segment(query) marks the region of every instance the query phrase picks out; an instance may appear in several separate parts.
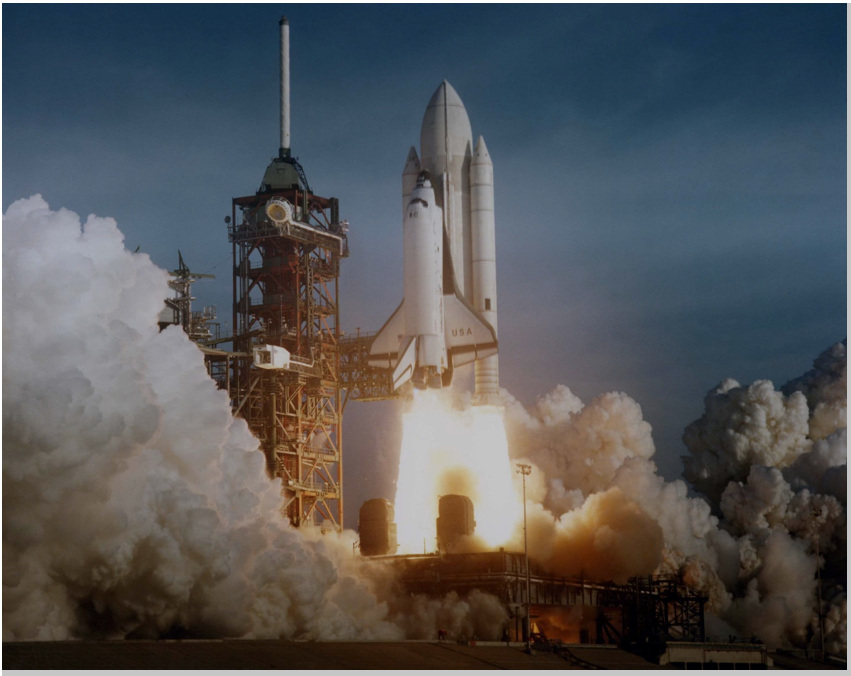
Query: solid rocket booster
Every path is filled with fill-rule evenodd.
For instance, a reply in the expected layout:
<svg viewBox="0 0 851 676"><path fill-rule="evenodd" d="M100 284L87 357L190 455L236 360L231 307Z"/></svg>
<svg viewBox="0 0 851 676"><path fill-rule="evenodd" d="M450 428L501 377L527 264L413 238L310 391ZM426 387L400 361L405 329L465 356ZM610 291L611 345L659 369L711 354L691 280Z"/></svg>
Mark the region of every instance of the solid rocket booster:
<svg viewBox="0 0 851 676"><path fill-rule="evenodd" d="M475 404L498 404L497 324L493 166L482 136L473 148L471 124L462 100L445 79L429 101L421 126L421 157L411 147L402 174L405 286L404 302L380 331L371 347L370 364L394 369L394 388L412 378L417 386L447 386L455 367L475 360ZM428 248L437 255L428 262L421 254ZM437 307L437 329L430 323ZM426 217L432 224L432 230L426 229Z"/></svg>
<svg viewBox="0 0 851 676"><path fill-rule="evenodd" d="M471 182L471 213L473 306L497 333L497 304L493 166L483 137L479 136L474 152L470 170ZM495 405L499 403L498 354L475 361L475 403Z"/></svg>

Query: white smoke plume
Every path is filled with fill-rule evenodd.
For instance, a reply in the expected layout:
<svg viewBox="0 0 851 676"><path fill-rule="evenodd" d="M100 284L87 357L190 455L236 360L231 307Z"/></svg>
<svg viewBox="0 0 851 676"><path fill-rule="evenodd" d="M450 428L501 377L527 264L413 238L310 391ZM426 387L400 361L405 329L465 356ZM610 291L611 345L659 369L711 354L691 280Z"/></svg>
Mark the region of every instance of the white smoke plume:
<svg viewBox="0 0 851 676"><path fill-rule="evenodd" d="M529 449L528 455L532 461L554 484L555 494L560 497L572 490L580 490L585 497L592 492L605 490L611 485L617 471L629 457L650 458L655 452L650 425L643 420L640 406L624 393L608 393L596 398L587 407L565 386L561 385L540 399L533 411L527 411L506 392L507 428L510 443L516 450Z"/></svg>
<svg viewBox="0 0 851 676"><path fill-rule="evenodd" d="M721 509L724 515L725 523L733 533L758 535L766 529L785 531L803 539L811 540L818 536L822 544L822 550L828 552L835 548L834 536L844 527L845 521L844 509L840 502L833 496L812 493L806 488L795 493L777 468L753 465L746 482L730 482L721 497Z"/></svg>
<svg viewBox="0 0 851 676"><path fill-rule="evenodd" d="M293 530L279 513L281 482L266 479L263 456L244 422L232 418L227 398L208 377L201 354L178 327L158 331L157 318L167 292L167 275L145 256L124 250L123 237L113 220L90 216L83 225L72 211L51 211L40 195L13 203L3 218L4 343L3 348L3 640L60 639L80 637L149 637L184 631L199 636L337 639L401 639L408 633L434 633L428 613L418 620L406 618L404 604L389 594L386 570L379 575L366 562L352 557L353 532L332 538ZM466 631L466 615L489 600L470 600L447 599L441 607Z"/></svg>
<svg viewBox="0 0 851 676"><path fill-rule="evenodd" d="M565 575L574 573L575 562L563 561L552 553L562 548L575 551L574 559L588 560L582 536L556 527L599 513L594 504L603 497L612 500L612 490L638 514L659 528L660 538L647 527L639 545L611 526L618 519L603 513L593 528L607 534L606 564L595 563L582 571L603 580L638 574L653 559L656 573L676 573L709 596L710 628L747 637L756 632L771 645L817 646L819 632L816 595L816 569L820 564L825 594L825 636L832 649L845 651L846 611L845 587L847 446L844 342L825 351L815 362L814 370L777 391L768 380L744 386L729 378L707 395L705 415L687 427L684 438L690 453L685 460L685 478L707 498L694 497L684 481L667 482L657 474L650 426L642 418L639 405L623 393L605 394L586 406L562 385L527 409L504 392L510 447L514 461L524 461L547 478L530 482L532 506L530 521L530 551L541 563Z"/></svg>
<svg viewBox="0 0 851 676"><path fill-rule="evenodd" d="M494 596L474 590L462 599L456 592L450 592L442 600L419 595L406 599L401 595L396 596L394 620L397 624L404 628L406 636L413 639L435 639L434 628L441 629L451 638L464 639L500 640L503 628L508 626L509 618L508 613L501 601Z"/></svg>
<svg viewBox="0 0 851 676"><path fill-rule="evenodd" d="M808 556L805 543L794 539L781 531L772 531L759 547L758 556L761 563L746 585L744 594L737 597L723 618L729 622L744 636L757 635L771 646L781 646L785 644L807 645L815 608L816 586L816 562L814 557Z"/></svg>
<svg viewBox="0 0 851 676"><path fill-rule="evenodd" d="M783 476L794 489L809 488L812 492L835 496L843 506L847 505L847 430L842 428L815 442L809 452L801 456L791 465L783 470Z"/></svg>
<svg viewBox="0 0 851 676"><path fill-rule="evenodd" d="M762 627L761 634L775 644L816 645L819 632L813 570L820 567L830 623L825 622L826 642L844 649L846 594L846 471L847 464L846 399L846 354L844 340L825 351L814 362L815 369L775 391L770 381L760 381L746 388L728 380L707 396L706 414L687 429L684 438L692 457L685 459L685 475L710 499L713 512L723 517L720 526L739 538L741 561L739 586L746 584L747 593L731 607L727 620L744 632ZM724 485L712 472L719 470L731 480Z"/></svg>
<svg viewBox="0 0 851 676"><path fill-rule="evenodd" d="M847 427L847 408L846 404L847 378L846 341L842 341L825 350L814 362L814 368L804 375L791 381L782 387L783 393L788 395L794 392L801 392L806 396L811 412L809 424L809 437L814 441L824 439L836 431Z"/></svg>
<svg viewBox="0 0 851 676"><path fill-rule="evenodd" d="M751 465L758 464L781 468L788 466L809 449L812 442L807 438L809 415L806 398L800 392L794 392L788 396L776 391L770 381L762 380L743 388L735 380L727 379L705 397L706 413L685 429L684 440L692 456L685 458L685 477L695 488L716 502L730 480L744 481Z"/></svg>

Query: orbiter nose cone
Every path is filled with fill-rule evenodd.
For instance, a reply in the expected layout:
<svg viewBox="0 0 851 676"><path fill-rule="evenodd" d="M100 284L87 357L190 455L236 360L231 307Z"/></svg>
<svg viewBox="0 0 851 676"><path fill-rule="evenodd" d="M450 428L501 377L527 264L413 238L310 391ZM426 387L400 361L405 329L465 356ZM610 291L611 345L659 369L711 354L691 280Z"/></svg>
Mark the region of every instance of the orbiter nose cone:
<svg viewBox="0 0 851 676"><path fill-rule="evenodd" d="M438 87L428 105L423 120L421 131L421 160L425 166L427 158L431 160L444 158L434 164L435 171L443 171L447 155L464 156L468 146L472 149L472 132L469 118L463 103L454 88L445 80Z"/></svg>

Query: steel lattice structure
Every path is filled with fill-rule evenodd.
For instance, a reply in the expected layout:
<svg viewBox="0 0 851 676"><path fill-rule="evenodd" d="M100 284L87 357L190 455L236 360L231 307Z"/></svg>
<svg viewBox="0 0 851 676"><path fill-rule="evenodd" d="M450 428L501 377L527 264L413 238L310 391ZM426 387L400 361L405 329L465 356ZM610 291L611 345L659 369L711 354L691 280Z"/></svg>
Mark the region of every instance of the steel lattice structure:
<svg viewBox="0 0 851 676"><path fill-rule="evenodd" d="M699 593L681 581L678 577L669 575L650 576L630 578L624 604L624 634L636 642L650 642L662 639L669 640L705 641L704 622L704 608L708 598Z"/></svg>
<svg viewBox="0 0 851 676"><path fill-rule="evenodd" d="M368 360L370 348L375 337L375 332L363 332L359 330L354 334L343 336L340 343L341 367L341 376L346 393L346 400L371 401L377 401L398 398L402 395L393 389L392 376L392 370L369 366Z"/></svg>
<svg viewBox="0 0 851 676"><path fill-rule="evenodd" d="M294 525L325 524L341 529L343 518L342 468L342 410L339 343L340 337L338 300L340 260L348 255L347 237L339 221L337 199L326 199L295 188L232 199L232 219L228 227L234 258L233 297L233 352L228 355L229 368L219 366L219 381L229 374L227 387L235 415L242 416L261 443L270 477L282 479L284 498L283 511ZM282 347L291 355L286 368L258 368L254 362L254 350L266 346ZM293 218L287 223L274 223L265 213L266 204L272 197L285 199L293 208ZM217 361L214 354L207 361Z"/></svg>

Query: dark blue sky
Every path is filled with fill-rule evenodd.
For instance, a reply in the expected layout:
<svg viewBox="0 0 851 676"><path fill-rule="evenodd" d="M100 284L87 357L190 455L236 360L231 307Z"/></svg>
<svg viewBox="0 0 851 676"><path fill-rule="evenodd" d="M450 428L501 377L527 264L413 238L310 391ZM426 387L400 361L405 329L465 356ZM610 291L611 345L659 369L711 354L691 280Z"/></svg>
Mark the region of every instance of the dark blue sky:
<svg viewBox="0 0 851 676"><path fill-rule="evenodd" d="M401 297L400 175L409 146L417 144L424 106L443 77L449 80L465 102L475 135L484 134L495 166L502 384L527 403L562 382L586 401L608 390L623 390L638 400L654 429L658 464L669 479L680 474L681 430L701 413L703 395L724 377L785 381L808 370L814 357L846 332L846 5L501 5L497 6L241 5L3 5L3 11L3 207L38 191L56 208L116 217L131 249L139 245L162 267L174 268L179 247L193 270L218 273L218 280L195 285L200 304L217 304L224 319L230 316L230 250L223 221L232 197L253 193L278 143L277 19L286 12L292 27L293 147L317 193L341 198L341 214L351 222L351 257L344 265L342 299L344 330L379 328ZM362 499L392 492L383 463L392 463L398 424L390 405L355 404L347 409L347 487L351 518Z"/></svg>

